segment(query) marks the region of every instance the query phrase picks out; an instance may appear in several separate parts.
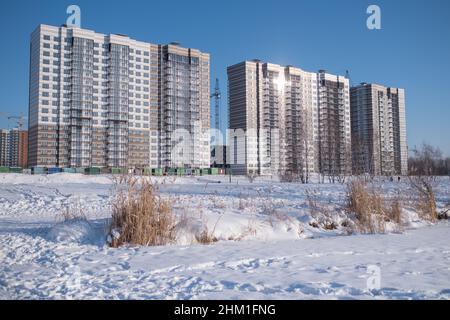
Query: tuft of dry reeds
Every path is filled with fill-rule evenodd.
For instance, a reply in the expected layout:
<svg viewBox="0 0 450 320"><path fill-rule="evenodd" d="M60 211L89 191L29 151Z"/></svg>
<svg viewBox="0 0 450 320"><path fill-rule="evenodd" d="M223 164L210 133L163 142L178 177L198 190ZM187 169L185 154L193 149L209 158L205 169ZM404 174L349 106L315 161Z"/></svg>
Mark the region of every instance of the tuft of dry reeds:
<svg viewBox="0 0 450 320"><path fill-rule="evenodd" d="M219 217L219 218L216 222L212 231L210 233L206 219L203 223L203 228L201 232L195 235L195 238L198 243L206 245L211 244L218 241L217 237L214 236L214 235L217 225L221 219L221 217Z"/></svg>
<svg viewBox="0 0 450 320"><path fill-rule="evenodd" d="M365 181L358 180L348 182L347 187L347 200L346 211L355 214L356 220L356 226L359 231L363 233L385 233L386 222L392 222L397 225L401 225L401 219L402 205L398 196L389 202L385 200L381 193L369 187Z"/></svg>
<svg viewBox="0 0 450 320"><path fill-rule="evenodd" d="M410 184L415 192L416 190L417 198L414 203L414 207L420 218L427 221L434 222L438 219L438 214L435 195L433 185L434 184L433 177L425 176L411 176L409 178Z"/></svg>
<svg viewBox="0 0 450 320"><path fill-rule="evenodd" d="M149 179L129 176L121 176L116 183L116 193L112 205L112 217L109 229L110 233L110 245L113 247L118 247L126 244L148 246L165 245L174 241L176 237L176 232L175 228L176 222L169 201L161 199L157 192L155 187Z"/></svg>

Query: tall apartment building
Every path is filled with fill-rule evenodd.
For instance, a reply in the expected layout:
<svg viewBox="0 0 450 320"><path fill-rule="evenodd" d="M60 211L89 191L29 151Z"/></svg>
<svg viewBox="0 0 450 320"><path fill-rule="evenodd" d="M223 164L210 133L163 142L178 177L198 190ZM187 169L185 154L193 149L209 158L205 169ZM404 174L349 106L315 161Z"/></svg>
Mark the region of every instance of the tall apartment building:
<svg viewBox="0 0 450 320"><path fill-rule="evenodd" d="M27 168L28 166L27 158L28 140L28 132L23 130L16 129L8 130L2 129L4 130L0 130L0 166L15 167Z"/></svg>
<svg viewBox="0 0 450 320"><path fill-rule="evenodd" d="M1 131L0 129L0 166L9 166L9 159L10 147L9 134L9 130L2 129Z"/></svg>
<svg viewBox="0 0 450 320"><path fill-rule="evenodd" d="M155 168L174 166L209 167L210 88L209 77L209 55L194 49L181 48L178 44L158 45L134 40L125 35L115 34L107 35L84 29L41 25L31 34L30 61L29 124L29 166Z"/></svg>
<svg viewBox="0 0 450 320"><path fill-rule="evenodd" d="M376 84L368 84L364 83L356 87L351 88L352 145L353 153L353 169L355 174L367 173L378 175L386 175L407 174L407 150L406 131L405 108L405 94L403 89L391 88Z"/></svg>
<svg viewBox="0 0 450 320"><path fill-rule="evenodd" d="M350 92L349 79L342 76L331 75L322 70L318 74L318 135L319 139L318 146L318 153L319 171L321 174L334 176L351 174L352 165L351 134L350 97Z"/></svg>
<svg viewBox="0 0 450 320"><path fill-rule="evenodd" d="M291 173L315 172L318 168L316 153L317 152L318 114L317 75L291 66L287 67L255 60L242 62L228 68L229 126L231 133L229 139L229 162L234 174L256 173L263 175Z"/></svg>
<svg viewBox="0 0 450 320"><path fill-rule="evenodd" d="M188 164L192 167L210 167L210 72L209 55L193 49L186 49L174 44L172 45L160 46L161 71L160 78L161 83L160 87L161 107L159 126L161 137L160 143L161 155L159 162L162 167L182 167Z"/></svg>

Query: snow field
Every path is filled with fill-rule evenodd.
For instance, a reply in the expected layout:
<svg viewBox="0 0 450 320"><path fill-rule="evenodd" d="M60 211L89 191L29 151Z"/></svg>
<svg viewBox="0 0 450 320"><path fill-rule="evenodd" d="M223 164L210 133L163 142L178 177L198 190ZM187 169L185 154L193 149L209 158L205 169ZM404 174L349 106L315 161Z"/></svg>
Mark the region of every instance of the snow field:
<svg viewBox="0 0 450 320"><path fill-rule="evenodd" d="M450 299L450 226L447 221L431 226L418 218L416 213L409 208L403 209L401 230L385 235L347 235L347 229L341 225L346 217L341 211L345 194L345 186L338 184L284 184L268 179L258 179L252 184L245 178L233 178L231 185L227 177L157 178L159 191L163 197L172 198L175 215L185 218L185 223L178 225L178 244L162 247L125 247L114 249L105 246L105 235L109 217L113 182L110 176L85 176L73 174L60 174L48 176L31 176L6 174L0 176L0 298L25 299L233 299ZM338 226L334 231L310 226L322 216L312 218L306 195L306 189L314 190L320 203L332 217ZM406 200L412 195L406 183L380 182L379 187L387 194L401 193ZM79 220L62 222L61 210L69 206L82 206L88 221ZM436 190L438 205L441 209L449 204L449 181L442 179ZM211 245L195 244L195 235L206 227L219 241ZM380 288L371 291L367 284L371 265L380 269Z"/></svg>

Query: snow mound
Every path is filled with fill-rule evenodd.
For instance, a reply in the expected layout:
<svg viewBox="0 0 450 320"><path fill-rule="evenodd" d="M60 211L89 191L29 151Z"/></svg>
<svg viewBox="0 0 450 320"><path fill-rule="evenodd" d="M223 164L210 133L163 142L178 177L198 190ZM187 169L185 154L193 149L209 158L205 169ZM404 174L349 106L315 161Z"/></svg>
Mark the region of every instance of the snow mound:
<svg viewBox="0 0 450 320"><path fill-rule="evenodd" d="M72 184L90 184L111 185L113 181L110 175L101 175L87 176L82 174L64 173L60 173L48 175L31 175L8 173L2 173L0 176L0 184L11 185L23 184L44 185L52 184L57 185L61 185L69 183Z"/></svg>
<svg viewBox="0 0 450 320"><path fill-rule="evenodd" d="M93 245L98 244L102 236L99 231L94 228L88 221L80 219L75 219L73 220L65 221L57 224L53 226L45 236L46 240L58 243L62 242L67 243L71 243L83 245Z"/></svg>

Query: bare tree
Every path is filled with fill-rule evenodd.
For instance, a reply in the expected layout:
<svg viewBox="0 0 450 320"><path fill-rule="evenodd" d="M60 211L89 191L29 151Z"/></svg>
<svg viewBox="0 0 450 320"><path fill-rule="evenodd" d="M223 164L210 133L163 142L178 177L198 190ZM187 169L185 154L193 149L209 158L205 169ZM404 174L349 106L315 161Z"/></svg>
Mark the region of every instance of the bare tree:
<svg viewBox="0 0 450 320"><path fill-rule="evenodd" d="M442 152L437 148L423 142L423 145L419 148L415 147L412 151L414 156L411 159L409 171L409 180L412 187L417 191L419 195L418 208L425 218L434 221L438 218L438 213L436 207L436 202L434 190L436 183L436 175L438 171L436 165L442 158Z"/></svg>

